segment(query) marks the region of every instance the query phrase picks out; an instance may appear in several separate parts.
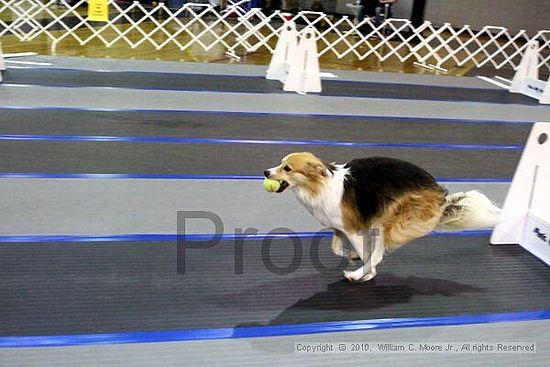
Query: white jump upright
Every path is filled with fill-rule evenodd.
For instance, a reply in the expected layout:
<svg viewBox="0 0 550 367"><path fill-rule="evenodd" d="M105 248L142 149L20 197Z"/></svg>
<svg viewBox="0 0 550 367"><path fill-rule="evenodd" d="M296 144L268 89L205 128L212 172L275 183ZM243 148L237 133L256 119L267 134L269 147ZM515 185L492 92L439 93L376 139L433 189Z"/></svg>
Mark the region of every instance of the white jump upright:
<svg viewBox="0 0 550 367"><path fill-rule="evenodd" d="M533 39L527 43L525 52L513 78L511 81L498 77L499 81L484 77L478 77L484 80L507 89L512 93L518 93L526 95L537 100L542 104L550 104L550 81L546 82L539 79L539 42ZM507 84L502 83L503 81Z"/></svg>
<svg viewBox="0 0 550 367"><path fill-rule="evenodd" d="M525 53L513 79L509 90L513 93L520 93L536 99L542 104L550 104L550 83L539 80L538 62L539 64L539 43L535 40L531 40L528 44Z"/></svg>
<svg viewBox="0 0 550 367"><path fill-rule="evenodd" d="M320 93L322 90L319 63L318 58L317 45L315 37L315 29L312 27L307 27L302 33L298 46L298 50L295 54L290 69L288 76L284 84L283 90L296 92L300 94L306 94L307 92Z"/></svg>
<svg viewBox="0 0 550 367"><path fill-rule="evenodd" d="M490 241L492 245L507 244L519 244L550 266L550 122L540 122L534 124L516 171L504 204L504 220L494 228Z"/></svg>
<svg viewBox="0 0 550 367"><path fill-rule="evenodd" d="M278 80L284 83L288 75L290 69L291 63L295 56L298 46L297 38L298 34L296 28L295 22L290 20L285 21L285 22L277 43L266 74L266 79L273 80Z"/></svg>
<svg viewBox="0 0 550 367"><path fill-rule="evenodd" d="M499 80L492 79L482 76L477 77L481 79L506 89L511 93L520 93L535 99L542 104L550 104L550 80L547 82L539 79L539 44L537 40L532 40L527 43L523 56L512 81L498 77L495 78Z"/></svg>
<svg viewBox="0 0 550 367"><path fill-rule="evenodd" d="M525 94L524 90L526 86L526 80L538 80L539 73L538 72L538 48L539 44L536 40L532 40L528 42L526 50L513 78L510 86L509 91L513 93L521 93Z"/></svg>
<svg viewBox="0 0 550 367"><path fill-rule="evenodd" d="M3 51L0 42L0 82L2 82L3 78L2 74L6 69L6 67L4 59Z"/></svg>
<svg viewBox="0 0 550 367"><path fill-rule="evenodd" d="M283 91L293 91L303 95L309 92L319 93L322 90L317 46L315 36L315 29L312 27L308 27L303 30L298 42L298 34L294 21L286 21L278 41L267 71L266 79L275 80L279 80L284 84Z"/></svg>

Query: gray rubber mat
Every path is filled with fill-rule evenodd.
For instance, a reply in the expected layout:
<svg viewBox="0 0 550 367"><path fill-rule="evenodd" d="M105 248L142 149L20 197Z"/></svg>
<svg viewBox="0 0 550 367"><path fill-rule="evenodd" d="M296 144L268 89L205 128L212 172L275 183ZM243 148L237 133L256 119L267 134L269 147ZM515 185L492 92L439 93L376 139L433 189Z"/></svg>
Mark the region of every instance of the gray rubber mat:
<svg viewBox="0 0 550 367"><path fill-rule="evenodd" d="M176 244L172 243L2 244L0 248L0 335L36 335L181 329L285 324L383 318L436 316L493 313L549 309L550 269L518 246L489 247L487 237L432 237L416 241L388 256L379 268L380 274L374 281L363 284L350 284L342 279L342 260L330 254L329 238L314 244L308 239L293 247L289 240L274 240L269 245L255 241L245 242L242 248L242 274L235 274L235 268L240 269L233 242L223 242L217 245L186 249L185 274L177 274ZM288 267L294 259L298 265L295 270L284 275L269 269Z"/></svg>
<svg viewBox="0 0 550 367"><path fill-rule="evenodd" d="M184 144L105 142L78 142L4 141L0 146L0 172L87 173L178 173L201 174L242 174L261 175L264 170L277 164L283 156L296 151L308 150L329 161L346 162L355 157L380 156L388 156L408 160L421 166L437 177L470 177L491 178L512 177L522 151L421 149L399 148L360 148L316 146L224 144Z"/></svg>
<svg viewBox="0 0 550 367"><path fill-rule="evenodd" d="M220 113L176 113L84 111L25 110L3 110L0 116L0 134L88 135L141 136L164 136L177 137L254 139L325 140L372 142L423 142L467 144L524 145L531 127L527 122L523 125L484 123L467 123L462 120L448 121L429 119L385 118L377 117L309 116L267 115Z"/></svg>
<svg viewBox="0 0 550 367"><path fill-rule="evenodd" d="M516 367L520 366L547 367L550 363L550 319L524 322L508 322L491 324L390 329L286 336L277 337L159 343L46 348L0 348L0 362L3 367L41 367L45 366L68 367L95 367L99 366L110 367L158 367L160 358L163 367L208 366L240 367L250 365L257 367L328 367L353 365L405 367L425 367L427 363L435 367ZM461 353L452 355L445 353L342 353L294 354L295 343L371 343L375 345L392 342L404 342L419 343L473 342L521 342L536 343L536 353Z"/></svg>
<svg viewBox="0 0 550 367"><path fill-rule="evenodd" d="M491 120L517 122L534 121L547 121L550 117L550 106L541 105L537 106L512 104L508 105L471 102L460 102L413 100L400 100L399 104L393 99L373 98L330 97L311 94L302 96L295 93L257 94L247 94L245 99L240 93L167 91L114 88L80 88L76 94L74 88L32 86L26 87L3 85L0 95L0 107L7 109L40 109L113 110L198 111L273 114L311 115L380 116L425 118Z"/></svg>
<svg viewBox="0 0 550 367"><path fill-rule="evenodd" d="M126 72L101 72L61 69L9 69L4 78L4 83L47 86L54 87L112 87L155 90L202 91L232 92L239 93L283 93L281 83L260 77L215 75ZM399 84L359 82L330 80L324 80L322 95L327 96L361 97L424 100L457 101L463 101L508 104L515 104L538 105L538 101L520 94L514 94L504 90L481 89Z"/></svg>
<svg viewBox="0 0 550 367"><path fill-rule="evenodd" d="M0 178L0 213L10 213L0 216L0 236L29 235L116 235L134 233L171 234L175 232L177 211L206 211L216 214L223 223L224 233L233 234L237 228L243 229L253 227L260 233L267 233L277 228L283 227L296 232L315 232L321 230L321 225L298 201L292 192L281 194L271 194L264 191L261 180L137 179L46 179ZM451 192L480 190L500 207L508 190L509 183L444 182L444 186ZM213 227L209 220L197 220L188 222L186 229L188 233L210 233Z"/></svg>
<svg viewBox="0 0 550 367"><path fill-rule="evenodd" d="M46 365L60 367L95 367L99 366L112 367L159 367L159 358L163 367L206 366L240 367L249 365L257 367L327 367L356 365L404 367L424 367L428 364L435 367L516 367L520 366L547 367L550 363L550 320L525 321L492 324L391 329L275 337L186 342L157 343L49 348L0 348L0 361L3 367L42 367ZM330 343L341 342L377 345L382 342L404 342L419 343L473 342L480 346L479 341L508 343L519 342L536 343L536 353L461 353L452 355L446 353L341 353L298 354L294 352L296 343Z"/></svg>

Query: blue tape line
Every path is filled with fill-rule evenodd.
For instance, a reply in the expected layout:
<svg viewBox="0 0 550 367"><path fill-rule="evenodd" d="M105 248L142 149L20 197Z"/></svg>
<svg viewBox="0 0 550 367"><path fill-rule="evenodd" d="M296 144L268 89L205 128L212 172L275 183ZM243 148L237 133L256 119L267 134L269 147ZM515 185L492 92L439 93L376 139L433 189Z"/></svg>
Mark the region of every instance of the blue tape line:
<svg viewBox="0 0 550 367"><path fill-rule="evenodd" d="M510 178L462 178L458 177L456 178L450 177L448 178L436 178L437 182L442 183L450 183L454 182L463 183L509 183L513 180Z"/></svg>
<svg viewBox="0 0 550 367"><path fill-rule="evenodd" d="M478 236L487 236L491 235L492 231L493 230L464 230L466 231L448 232L438 232L436 231L429 234L428 236L433 237L457 237Z"/></svg>
<svg viewBox="0 0 550 367"><path fill-rule="evenodd" d="M264 145L298 145L321 146L356 147L368 148L373 147L408 148L442 149L451 150L523 150L524 146L518 145L499 145L477 144L450 144L428 143L397 143L375 142L351 142L316 140L276 140L242 139L208 138L174 137L129 136L96 136L52 135L4 134L0 136L0 140L17 141L46 141L111 142L163 143L192 144L241 144Z"/></svg>
<svg viewBox="0 0 550 367"><path fill-rule="evenodd" d="M302 324L245 327L179 330L142 332L64 335L44 336L0 337L0 348L37 347L57 347L90 345L173 342L268 337L301 335L325 333L360 331L399 328L451 326L541 320L550 320L550 310L490 314L449 316L418 318L398 318L314 323Z"/></svg>
<svg viewBox="0 0 550 367"><path fill-rule="evenodd" d="M198 174L150 174L132 173L128 174L112 173L22 173L0 172L0 178L47 179L156 179L197 180L262 180L266 177L258 175L230 175Z"/></svg>
<svg viewBox="0 0 550 367"><path fill-rule="evenodd" d="M321 238L332 237L332 231L321 231L319 232L272 233L246 234L234 234L228 233L217 236L213 234L189 234L185 235L169 234L129 234L107 235L16 235L0 236L0 243L66 243L89 242L173 242L178 240L195 241L210 241L214 240L225 241L230 241L238 239L253 240L277 239L300 238ZM428 235L432 237L457 237L480 236L487 236L491 234L491 230L467 230L469 231L451 232L433 232Z"/></svg>
<svg viewBox="0 0 550 367"><path fill-rule="evenodd" d="M504 124L530 126L535 122L520 120L510 120L510 121L486 119L464 118L424 117L396 116L370 115L367 114L355 115L323 114L313 113L281 112L262 112L240 111L223 111L179 109L157 109L123 108L123 109L91 107L54 107L32 106L0 106L0 110L17 110L72 111L103 112L138 113L156 113L189 114L231 115L260 116L286 116L290 117L297 116L303 117L322 118L361 119L369 118L369 119L382 121L391 120L398 120L423 123L429 124L434 122L449 123L474 124Z"/></svg>
<svg viewBox="0 0 550 367"><path fill-rule="evenodd" d="M204 180L263 180L265 176L257 175L235 175L195 174L150 174L132 173L128 174L110 173L28 173L6 172L0 172L0 178L7 178L14 179L18 178L25 179L153 179ZM478 183L507 183L511 182L511 178L437 178L437 181L443 183L457 182Z"/></svg>
<svg viewBox="0 0 550 367"><path fill-rule="evenodd" d="M324 231L326 232L307 232L285 233L267 233L239 235L240 234L222 234L217 237L213 234L190 234L177 236L177 234L131 234L109 235L60 235L0 236L0 243L21 243L44 242L159 242L183 240L190 241L210 241L216 239L222 241L226 241L238 239L261 240L267 239L304 238L331 237L333 233Z"/></svg>

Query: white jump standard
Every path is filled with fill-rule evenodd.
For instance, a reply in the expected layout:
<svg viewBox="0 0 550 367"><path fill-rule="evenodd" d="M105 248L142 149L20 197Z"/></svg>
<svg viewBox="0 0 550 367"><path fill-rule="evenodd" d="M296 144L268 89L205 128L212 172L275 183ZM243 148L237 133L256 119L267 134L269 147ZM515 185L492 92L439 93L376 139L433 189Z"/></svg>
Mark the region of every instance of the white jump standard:
<svg viewBox="0 0 550 367"><path fill-rule="evenodd" d="M515 174L504 204L504 220L495 227L490 242L495 245L502 244L519 244L550 266L550 133L550 123L536 123L533 127Z"/></svg>
<svg viewBox="0 0 550 367"><path fill-rule="evenodd" d="M531 40L526 46L524 55L517 69L512 81L500 77L496 77L497 81L489 78L480 76L479 78L486 81L503 88L507 89L512 93L518 93L526 95L537 100L542 104L550 104L550 82L545 82L539 79L539 43L535 40Z"/></svg>
<svg viewBox="0 0 550 367"><path fill-rule="evenodd" d="M315 28L310 26L303 29L297 41L298 34L294 21L286 21L278 41L266 75L266 79L273 80L280 80L284 85L282 90L296 92L300 94L305 94L309 92L318 93L322 92L321 80L317 49Z"/></svg>

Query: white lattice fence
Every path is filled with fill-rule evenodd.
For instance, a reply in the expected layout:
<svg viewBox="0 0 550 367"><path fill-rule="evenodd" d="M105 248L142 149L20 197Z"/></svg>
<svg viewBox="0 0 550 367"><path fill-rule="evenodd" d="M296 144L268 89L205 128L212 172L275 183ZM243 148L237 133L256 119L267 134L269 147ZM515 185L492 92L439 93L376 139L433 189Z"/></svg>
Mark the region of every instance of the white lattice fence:
<svg viewBox="0 0 550 367"><path fill-rule="evenodd" d="M211 5L188 3L177 9L171 9L162 2L151 9L138 2L122 4L110 0L110 17L108 23L88 22L86 12L86 0L81 0L72 5L61 0L0 0L0 36L11 36L20 41L30 41L42 36L49 38L54 49L60 42L72 40L83 46L91 42L99 42L107 47L122 43L134 48L148 44L159 50L168 47L176 47L182 51L192 46L201 48L207 51L215 47L223 47L231 55L265 49L272 52L278 36L288 15L278 12L266 14L260 9L243 10L242 4L248 4L248 0L235 2L223 11L218 12ZM430 68L441 69L447 67L470 65L481 66L490 65L497 69L506 66L517 67L524 52L527 41L535 37L539 42L540 53L539 66L550 69L550 31L544 30L531 37L524 31L513 33L502 27L487 26L477 31L468 26L457 28L448 23L438 27L427 21L415 28L408 20L390 19L376 26L369 18L358 24L347 16L335 17L322 13L303 11L291 17L302 31L307 27L315 27L319 56L332 54L338 58L349 57L358 59L375 58L382 62L393 58L402 62L411 61Z"/></svg>

